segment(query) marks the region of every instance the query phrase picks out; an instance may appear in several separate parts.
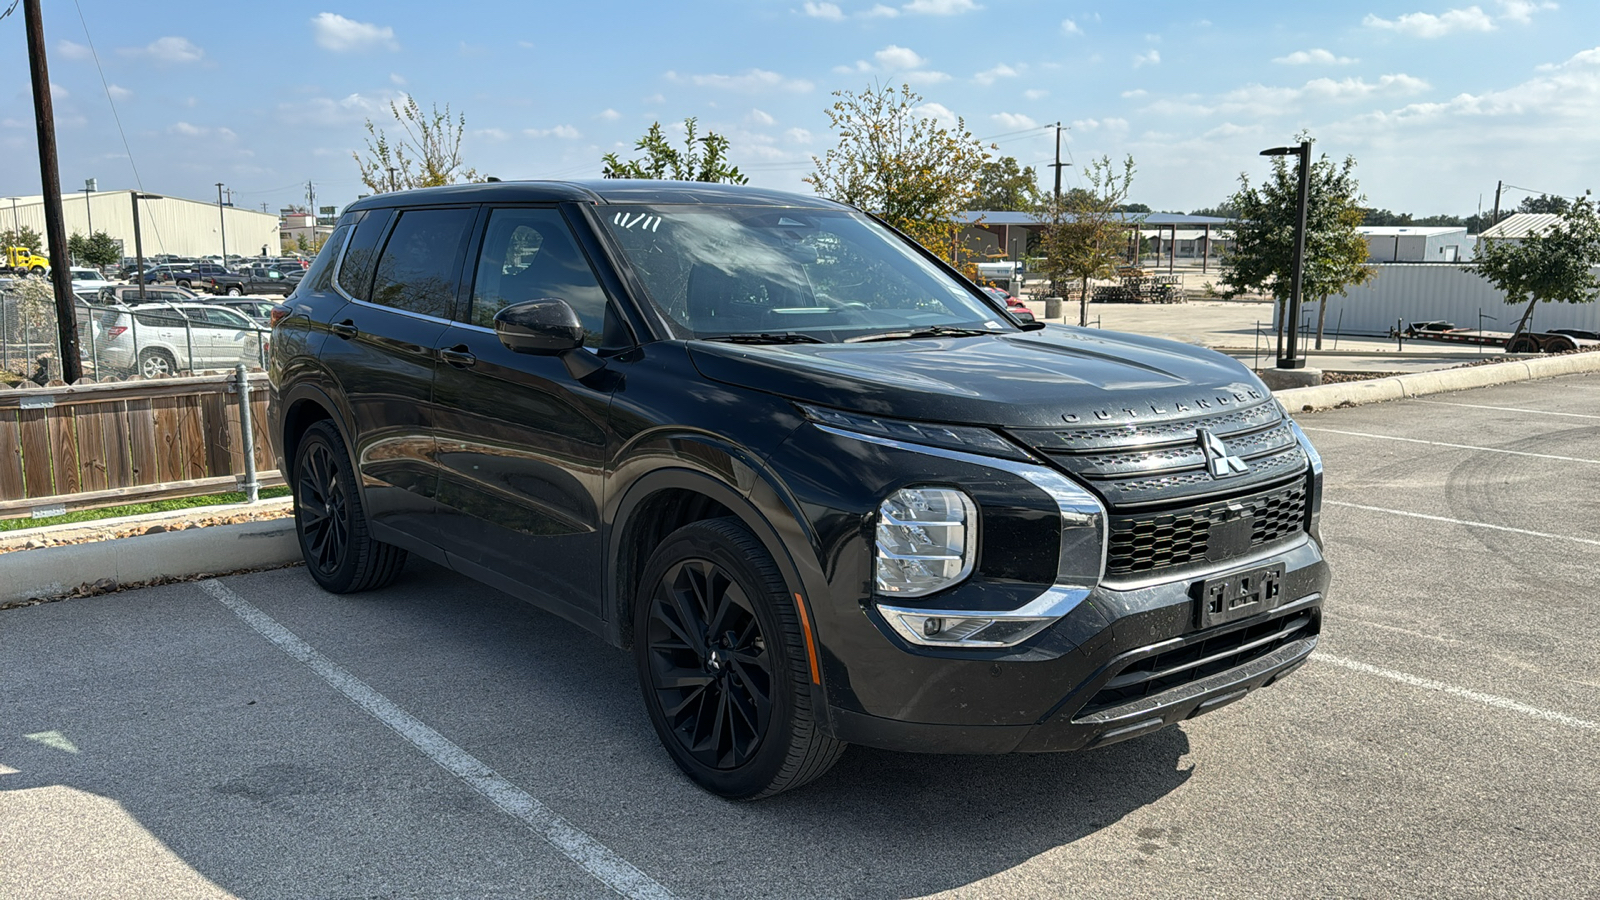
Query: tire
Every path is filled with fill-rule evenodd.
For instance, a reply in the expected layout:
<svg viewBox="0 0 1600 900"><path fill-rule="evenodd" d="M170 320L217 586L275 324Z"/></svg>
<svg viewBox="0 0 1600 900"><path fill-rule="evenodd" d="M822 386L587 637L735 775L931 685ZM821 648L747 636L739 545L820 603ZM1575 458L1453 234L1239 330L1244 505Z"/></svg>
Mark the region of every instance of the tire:
<svg viewBox="0 0 1600 900"><path fill-rule="evenodd" d="M1548 353L1564 353L1576 349L1576 343L1570 336L1558 334L1546 336L1541 347L1542 351Z"/></svg>
<svg viewBox="0 0 1600 900"><path fill-rule="evenodd" d="M1506 353L1527 354L1540 352L1540 347L1537 339L1527 334L1519 334L1512 337L1505 346Z"/></svg>
<svg viewBox="0 0 1600 900"><path fill-rule="evenodd" d="M242 296L244 292L240 286L229 286L224 293L229 296Z"/></svg>
<svg viewBox="0 0 1600 900"><path fill-rule="evenodd" d="M176 286L181 288L188 289L191 287L191 282L187 280L176 280Z"/></svg>
<svg viewBox="0 0 1600 900"><path fill-rule="evenodd" d="M147 348L139 353L137 373L146 378L172 377L176 375L178 371L176 360L169 351L159 348Z"/></svg>
<svg viewBox="0 0 1600 900"><path fill-rule="evenodd" d="M309 573L324 590L340 594L371 590L390 585L401 572L408 555L405 550L372 538L346 446L337 429L327 419L312 424L301 437L295 456L292 481L297 535Z"/></svg>
<svg viewBox="0 0 1600 900"><path fill-rule="evenodd" d="M696 522L672 532L648 558L634 608L634 653L645 704L662 745L684 773L709 792L732 800L758 800L806 784L831 769L847 745L819 732L812 703L808 658L795 604L776 565L761 543L735 518Z"/></svg>

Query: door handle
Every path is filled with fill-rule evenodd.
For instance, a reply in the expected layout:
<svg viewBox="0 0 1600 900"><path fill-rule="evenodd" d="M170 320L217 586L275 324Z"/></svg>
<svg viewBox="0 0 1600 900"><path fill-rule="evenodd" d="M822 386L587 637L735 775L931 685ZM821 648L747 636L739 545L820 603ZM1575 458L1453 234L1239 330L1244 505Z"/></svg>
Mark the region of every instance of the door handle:
<svg viewBox="0 0 1600 900"><path fill-rule="evenodd" d="M330 325L330 330L336 335L342 338L347 339L352 338L358 335L359 331L352 321L348 320Z"/></svg>
<svg viewBox="0 0 1600 900"><path fill-rule="evenodd" d="M440 351L440 356L445 362L454 367L463 369L472 367L477 361L475 356L467 350L464 344Z"/></svg>

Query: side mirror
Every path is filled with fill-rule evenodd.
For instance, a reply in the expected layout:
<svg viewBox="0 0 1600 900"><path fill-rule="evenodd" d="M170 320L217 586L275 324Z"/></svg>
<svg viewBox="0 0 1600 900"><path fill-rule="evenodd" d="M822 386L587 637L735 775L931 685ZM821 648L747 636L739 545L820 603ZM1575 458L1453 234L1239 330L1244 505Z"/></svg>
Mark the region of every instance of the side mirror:
<svg viewBox="0 0 1600 900"><path fill-rule="evenodd" d="M557 298L543 298L514 304L501 309L495 316L495 330L502 345L515 352L539 355L558 355L583 347L584 329L575 311L564 300Z"/></svg>

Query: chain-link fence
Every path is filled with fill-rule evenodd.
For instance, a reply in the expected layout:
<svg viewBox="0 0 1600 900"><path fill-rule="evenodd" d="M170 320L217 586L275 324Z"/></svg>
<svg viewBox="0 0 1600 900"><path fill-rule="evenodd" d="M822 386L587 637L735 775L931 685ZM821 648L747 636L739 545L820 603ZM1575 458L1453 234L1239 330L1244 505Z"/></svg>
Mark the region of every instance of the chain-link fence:
<svg viewBox="0 0 1600 900"><path fill-rule="evenodd" d="M161 301L132 305L92 302L81 296L75 298L76 326L83 375L100 380L138 375L148 378L229 370L242 363L252 370L264 370L270 335L265 321L255 316L266 312L247 301L232 301L240 305ZM63 377L56 312L50 282L36 278L24 278L0 287L0 383L26 379L42 384Z"/></svg>

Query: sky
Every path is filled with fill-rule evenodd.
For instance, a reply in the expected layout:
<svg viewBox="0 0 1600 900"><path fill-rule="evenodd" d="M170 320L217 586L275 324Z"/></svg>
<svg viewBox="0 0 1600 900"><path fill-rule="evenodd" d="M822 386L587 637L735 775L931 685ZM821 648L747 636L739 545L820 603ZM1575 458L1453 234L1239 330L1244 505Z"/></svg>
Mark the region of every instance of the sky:
<svg viewBox="0 0 1600 900"><path fill-rule="evenodd" d="M906 83L922 96L922 113L965 128L1047 179L1060 121L1066 186L1079 185L1078 167L1101 156L1136 160L1131 200L1172 212L1218 204L1236 189L1241 172L1258 181L1270 168L1257 152L1311 134L1315 153L1354 158L1367 204L1400 212L1465 215L1492 206L1497 181L1506 181L1505 207L1532 193L1579 194L1600 182L1600 5L1590 0L1275 2L1078 3L1047 0L728 0L442 3L408 1L257 4L188 0L152 4L85 0L45 0L45 29L64 191L76 191L92 176L103 190L129 188L213 200L220 180L239 206L304 204L309 180L321 205L343 206L364 192L352 154L365 148L366 121L394 132L388 103L409 96L466 116L466 164L503 179L597 177L607 151L627 156L653 121L677 128L687 116L731 140L730 158L757 186L806 192L812 157L838 144L825 113L836 91ZM0 22L0 197L41 193L22 8Z"/></svg>

